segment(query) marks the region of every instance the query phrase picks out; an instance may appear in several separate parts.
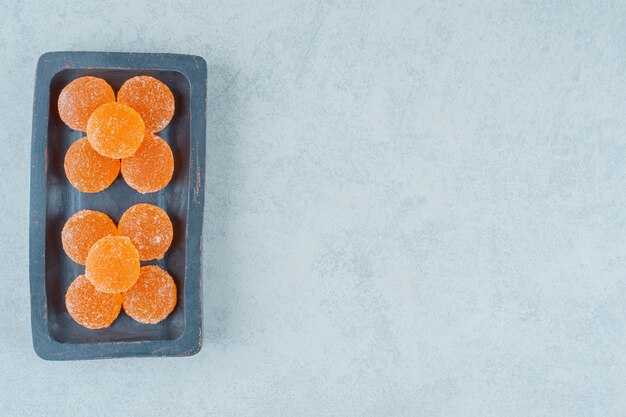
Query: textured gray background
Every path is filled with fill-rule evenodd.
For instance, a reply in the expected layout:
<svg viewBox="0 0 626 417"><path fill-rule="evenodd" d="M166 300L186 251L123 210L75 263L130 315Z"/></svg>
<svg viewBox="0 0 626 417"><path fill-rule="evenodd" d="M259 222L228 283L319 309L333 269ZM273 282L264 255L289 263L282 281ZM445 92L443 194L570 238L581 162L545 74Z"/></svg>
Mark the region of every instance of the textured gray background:
<svg viewBox="0 0 626 417"><path fill-rule="evenodd" d="M195 3L174 0L162 3L118 1L109 6L84 2L4 2L0 15L0 142L1 250L0 333L0 413L4 416L76 415L301 416L626 416L626 47L625 2L505 1L358 2L290 1ZM204 347L198 355L181 359L131 359L60 363L40 361L31 348L27 252L30 127L35 65L40 54L52 50L175 52L202 55L209 64L207 174L204 250Z"/></svg>

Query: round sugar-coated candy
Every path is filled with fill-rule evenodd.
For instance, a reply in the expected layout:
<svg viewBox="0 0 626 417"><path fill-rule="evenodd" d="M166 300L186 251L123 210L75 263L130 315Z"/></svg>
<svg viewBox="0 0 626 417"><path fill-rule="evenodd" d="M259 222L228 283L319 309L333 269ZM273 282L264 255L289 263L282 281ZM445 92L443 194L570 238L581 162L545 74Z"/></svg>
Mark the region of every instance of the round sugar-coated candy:
<svg viewBox="0 0 626 417"><path fill-rule="evenodd" d="M170 246L173 238L173 226L166 212L159 207L149 204L142 203L130 207L122 216L118 224L118 229L121 235L129 237L139 252L139 256L142 261L157 259L161 259Z"/></svg>
<svg viewBox="0 0 626 417"><path fill-rule="evenodd" d="M130 317L139 322L146 324L155 324L163 320L174 310L177 300L177 289L173 278L165 271L157 266L150 265L141 267L140 277L134 286L123 295L124 300L123 303L124 310Z"/></svg>
<svg viewBox="0 0 626 417"><path fill-rule="evenodd" d="M82 210L77 212L66 221L61 234L63 248L67 255L75 262L84 266L89 251L93 245L103 237L117 235L117 228L111 218L102 212L91 210Z"/></svg>
<svg viewBox="0 0 626 417"><path fill-rule="evenodd" d="M58 101L58 109L61 120L72 129L82 131L86 131L88 120L94 110L107 103L115 102L115 95L113 90L109 84L104 80L100 78L89 76L85 76L74 80L64 87L59 96Z"/></svg>
<svg viewBox="0 0 626 417"><path fill-rule="evenodd" d="M109 236L101 239L92 246L87 257L85 275L98 290L109 293L120 293L126 291L132 287L138 279L140 270L139 254L129 238L124 236Z"/></svg>
<svg viewBox="0 0 626 417"><path fill-rule="evenodd" d="M64 165L66 175L70 183L77 189L82 192L89 193L94 193L99 192L109 187L117 177L120 169L120 160L103 156L94 150L89 143L88 139L85 137L73 143L68 150L65 156Z"/></svg>
<svg viewBox="0 0 626 417"><path fill-rule="evenodd" d="M122 86L118 92L117 97L118 102L126 104L132 107L140 113L146 126L147 132L158 132L165 128L172 118L175 110L175 102L173 94L167 86L162 82L150 76L136 76L126 81Z"/></svg>
<svg viewBox="0 0 626 417"><path fill-rule="evenodd" d="M76 322L85 327L91 329L99 329L109 327L117 317L121 309L123 298L121 294L117 293L106 293L98 291L86 277L85 275L81 275L74 280L68 289L65 298L66 307L70 315Z"/></svg>
<svg viewBox="0 0 626 417"><path fill-rule="evenodd" d="M172 152L170 146L161 138L151 133L147 133L143 140L141 145L135 154L131 157L122 159L121 166L122 175L127 184L132 188L142 193L152 193L160 190L168 184L172 177L174 166L174 161Z"/></svg>
<svg viewBox="0 0 626 417"><path fill-rule="evenodd" d="M98 108L92 113L87 125L87 137L92 147L99 153L104 156L111 158L124 158L132 156L138 149L142 141L145 134L145 126L139 113L130 107L120 103L108 103Z"/></svg>

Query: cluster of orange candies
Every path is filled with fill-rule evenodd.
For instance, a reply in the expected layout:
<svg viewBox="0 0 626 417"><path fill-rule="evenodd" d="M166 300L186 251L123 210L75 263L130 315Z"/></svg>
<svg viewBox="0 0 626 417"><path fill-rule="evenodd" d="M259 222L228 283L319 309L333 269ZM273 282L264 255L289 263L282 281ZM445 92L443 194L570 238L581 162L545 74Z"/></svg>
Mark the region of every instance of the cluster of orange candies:
<svg viewBox="0 0 626 417"><path fill-rule="evenodd" d="M165 270L153 265L141 266L139 262L163 258L173 240L173 226L167 213L159 207L149 204L138 204L129 208L122 216L117 226L107 214L93 210L81 210L67 220L61 235L64 251L73 261L85 266L85 274L77 277L67 290L65 303L70 316L79 324L91 330L109 327L123 309L130 317L142 323L155 324L166 318L176 306L177 289L173 279ZM123 178L130 187L142 193L157 192L168 184L172 176L174 164L172 152L166 141L154 134L167 126L174 114L174 97L168 87L157 79L147 76L139 76L127 80L120 89L116 98L112 88L106 81L95 77L81 77L68 84L61 92L58 102L59 117L72 129L86 131L87 136L73 143L66 154L64 164L66 175L70 183L81 192L93 193L102 191L111 185L121 170Z"/></svg>
<svg viewBox="0 0 626 417"><path fill-rule="evenodd" d="M81 192L96 193L108 188L117 177L121 169L122 176L128 185L141 193L157 192L168 184L173 174L174 162L171 149L167 142L155 134L165 128L173 116L175 107L173 94L165 84L153 77L139 76L127 80L118 91L117 100L111 86L101 78L86 76L74 80L63 89L58 100L58 109L61 120L72 129L87 132L86 136L72 144L65 156L64 166L66 175L71 184Z"/></svg>
<svg viewBox="0 0 626 417"><path fill-rule="evenodd" d="M70 286L66 294L66 306L73 319L84 327L95 329L108 327L117 317L122 306L130 317L142 323L155 324L167 317L176 306L177 290L173 278L164 270L156 266L140 266L140 261L161 259L169 248L173 238L173 226L165 210L150 204L138 204L129 208L122 216L117 226L107 214L93 210L81 210L68 219L62 231L62 244L67 255L78 264L85 265L85 274L78 277Z"/></svg>

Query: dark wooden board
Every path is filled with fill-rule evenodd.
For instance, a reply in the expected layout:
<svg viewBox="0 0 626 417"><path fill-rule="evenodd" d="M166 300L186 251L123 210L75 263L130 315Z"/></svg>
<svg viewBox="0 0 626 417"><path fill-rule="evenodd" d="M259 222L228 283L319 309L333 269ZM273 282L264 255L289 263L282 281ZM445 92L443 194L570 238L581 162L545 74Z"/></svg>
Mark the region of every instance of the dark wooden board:
<svg viewBox="0 0 626 417"><path fill-rule="evenodd" d="M199 352L202 340L201 283L202 221L204 198L206 103L206 61L197 55L85 52L50 52L41 56L37 65L34 99L31 156L30 223L30 262L31 318L34 349L41 358L49 360L69 360L140 356L187 356ZM92 209L105 212L117 222L126 208L141 202L156 204L167 211L174 225L174 239L171 247L162 260L141 263L159 265L171 274L178 286L178 303L173 313L165 320L155 325L147 325L136 322L122 312L115 322L107 329L89 330L72 321L64 305L65 293L71 282L84 271L84 267L71 261L62 249L61 230L66 220L80 209ZM71 143L85 135L64 125L58 115L56 103L61 89L73 79L88 75L101 77L110 83L116 93L125 80L136 75L150 75L166 83L173 93L176 101L176 111L171 122L159 135L169 143L174 154L175 168L172 180L161 192L143 195L127 186L120 175L111 187L97 194L81 193L71 186L65 176L63 166L64 156Z"/></svg>

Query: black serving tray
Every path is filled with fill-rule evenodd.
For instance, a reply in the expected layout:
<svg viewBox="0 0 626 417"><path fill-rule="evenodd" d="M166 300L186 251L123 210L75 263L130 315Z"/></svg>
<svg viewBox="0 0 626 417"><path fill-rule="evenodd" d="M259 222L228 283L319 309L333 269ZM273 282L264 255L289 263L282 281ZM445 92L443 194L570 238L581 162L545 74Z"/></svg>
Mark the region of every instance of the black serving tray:
<svg viewBox="0 0 626 417"><path fill-rule="evenodd" d="M206 104L206 62L202 57L188 55L92 52L50 52L41 56L37 65L34 99L31 156L30 223L30 262L31 318L34 349L41 358L49 360L67 360L141 356L184 356L196 354L201 349L201 274L202 222L204 198ZM141 263L159 265L171 274L178 286L178 303L172 315L156 325L139 324L122 312L109 328L97 330L83 328L72 320L64 305L65 292L73 280L84 272L84 267L71 261L62 249L61 230L66 220L80 209L93 209L107 213L116 223L127 208L141 202L156 204L168 213L174 226L174 239L171 247L162 260ZM87 75L101 77L110 83L116 93L124 81L136 75L150 75L167 84L174 94L176 109L172 121L159 135L169 143L174 155L175 167L172 181L160 192L143 195L127 186L120 175L110 188L95 194L82 193L72 187L65 177L63 163L65 153L72 143L86 134L69 129L59 118L56 103L62 88L75 78Z"/></svg>

